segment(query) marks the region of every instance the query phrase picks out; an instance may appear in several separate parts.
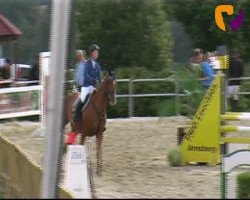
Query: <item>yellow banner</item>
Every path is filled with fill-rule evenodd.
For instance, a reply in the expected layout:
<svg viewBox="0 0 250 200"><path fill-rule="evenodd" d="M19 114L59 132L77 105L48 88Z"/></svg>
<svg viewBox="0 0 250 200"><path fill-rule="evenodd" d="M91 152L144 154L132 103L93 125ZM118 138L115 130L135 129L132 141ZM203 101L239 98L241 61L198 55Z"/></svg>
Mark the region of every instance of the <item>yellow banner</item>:
<svg viewBox="0 0 250 200"><path fill-rule="evenodd" d="M220 147L219 143L220 139L220 112L221 76L217 76L212 84L206 93L204 98L191 123L191 125L184 137L182 141L181 147L183 154L184 158L184 162L188 163L189 162L195 162L217 164L220 162Z"/></svg>

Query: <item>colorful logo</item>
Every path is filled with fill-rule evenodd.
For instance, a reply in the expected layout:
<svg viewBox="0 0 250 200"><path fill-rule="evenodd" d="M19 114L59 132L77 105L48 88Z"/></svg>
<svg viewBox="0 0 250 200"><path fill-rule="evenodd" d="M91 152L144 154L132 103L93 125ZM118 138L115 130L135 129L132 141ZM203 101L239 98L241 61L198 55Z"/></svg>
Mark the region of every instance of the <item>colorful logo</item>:
<svg viewBox="0 0 250 200"><path fill-rule="evenodd" d="M215 12L215 21L218 27L222 30L226 32L226 29L224 21L222 14L222 13L226 13L228 15L233 15L234 13L234 7L231 5L220 5L216 7ZM235 19L231 20L230 21L230 26L233 32L240 28L242 26L244 18L244 15L243 10L240 9L238 13L239 13Z"/></svg>

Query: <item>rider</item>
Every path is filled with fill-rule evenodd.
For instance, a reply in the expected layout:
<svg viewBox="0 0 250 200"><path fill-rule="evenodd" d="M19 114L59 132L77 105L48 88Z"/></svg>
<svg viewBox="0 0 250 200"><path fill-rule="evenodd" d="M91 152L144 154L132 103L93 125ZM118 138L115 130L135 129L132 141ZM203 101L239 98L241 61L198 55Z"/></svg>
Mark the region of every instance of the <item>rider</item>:
<svg viewBox="0 0 250 200"><path fill-rule="evenodd" d="M98 45L94 44L90 47L90 57L85 64L84 71L83 83L83 87L81 87L81 93L80 97L81 97L76 106L75 110L73 114L73 120L75 121L81 111L81 109L85 102L86 98L87 95L93 93L94 90L97 85L97 83L101 84L101 73L100 66L97 62L97 60L99 56L99 51L100 49Z"/></svg>

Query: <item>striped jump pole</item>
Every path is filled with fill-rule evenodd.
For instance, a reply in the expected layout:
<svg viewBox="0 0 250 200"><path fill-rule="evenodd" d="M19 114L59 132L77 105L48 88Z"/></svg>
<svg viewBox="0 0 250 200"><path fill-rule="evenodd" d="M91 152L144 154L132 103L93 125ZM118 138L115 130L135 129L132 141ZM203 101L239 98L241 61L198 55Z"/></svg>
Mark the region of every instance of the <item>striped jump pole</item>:
<svg viewBox="0 0 250 200"><path fill-rule="evenodd" d="M223 125L225 126L221 126L221 131L225 133L228 132L237 132L235 131L242 132L250 132L250 127L242 126L227 125Z"/></svg>
<svg viewBox="0 0 250 200"><path fill-rule="evenodd" d="M250 127L242 126L226 125L224 125L220 127L221 133L226 134L224 133L237 132L249 132L250 134ZM233 143L240 144L250 144L250 138L242 137L221 137L220 141L222 145L223 144ZM224 152L224 156L225 155L228 153Z"/></svg>
<svg viewBox="0 0 250 200"><path fill-rule="evenodd" d="M250 115L250 112L226 112L226 114L235 115Z"/></svg>
<svg viewBox="0 0 250 200"><path fill-rule="evenodd" d="M250 120L250 113L235 113L227 112L226 114L222 115L221 114L221 119L224 120L229 120L233 121L236 120Z"/></svg>

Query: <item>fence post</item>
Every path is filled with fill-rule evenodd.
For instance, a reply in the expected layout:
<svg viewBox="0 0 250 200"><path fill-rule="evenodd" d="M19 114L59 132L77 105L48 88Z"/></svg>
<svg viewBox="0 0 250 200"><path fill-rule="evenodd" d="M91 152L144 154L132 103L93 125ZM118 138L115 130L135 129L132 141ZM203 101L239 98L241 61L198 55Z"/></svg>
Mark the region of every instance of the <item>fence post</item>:
<svg viewBox="0 0 250 200"><path fill-rule="evenodd" d="M180 86L178 78L176 78L175 81L175 115L178 116L180 115L179 104L179 95L178 95L180 90Z"/></svg>
<svg viewBox="0 0 250 200"><path fill-rule="evenodd" d="M128 102L129 100L128 105L128 115L129 117L133 117L134 115L134 97L132 96L134 93L134 89L133 80L130 79L129 82L129 98Z"/></svg>

